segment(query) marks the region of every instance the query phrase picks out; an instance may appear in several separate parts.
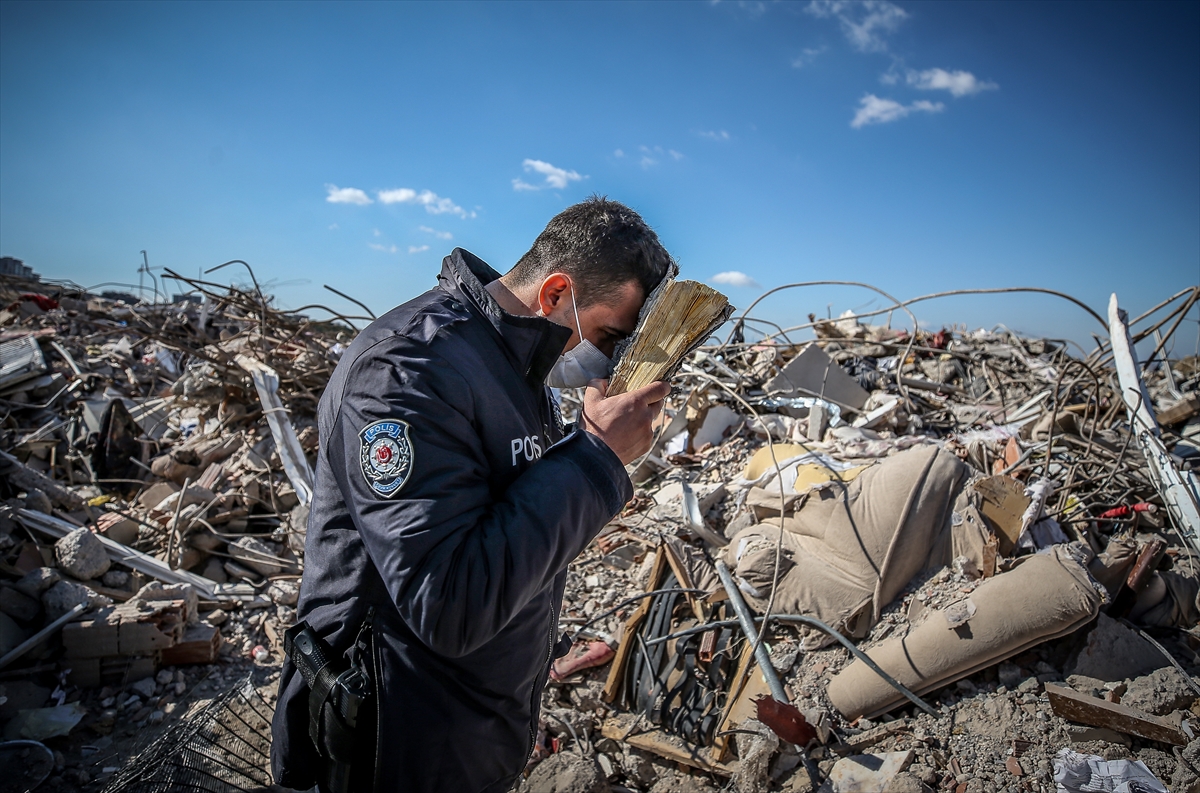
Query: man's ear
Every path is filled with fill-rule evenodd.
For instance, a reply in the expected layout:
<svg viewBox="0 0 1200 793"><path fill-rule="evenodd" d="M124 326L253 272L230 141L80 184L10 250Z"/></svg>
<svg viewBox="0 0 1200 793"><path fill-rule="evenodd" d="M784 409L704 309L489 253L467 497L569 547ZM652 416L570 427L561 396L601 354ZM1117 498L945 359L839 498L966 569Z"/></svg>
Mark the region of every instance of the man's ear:
<svg viewBox="0 0 1200 793"><path fill-rule="evenodd" d="M570 278L562 273L552 273L542 282L537 295L539 309L543 316L548 316L560 305L561 301L571 299L570 291L572 287Z"/></svg>

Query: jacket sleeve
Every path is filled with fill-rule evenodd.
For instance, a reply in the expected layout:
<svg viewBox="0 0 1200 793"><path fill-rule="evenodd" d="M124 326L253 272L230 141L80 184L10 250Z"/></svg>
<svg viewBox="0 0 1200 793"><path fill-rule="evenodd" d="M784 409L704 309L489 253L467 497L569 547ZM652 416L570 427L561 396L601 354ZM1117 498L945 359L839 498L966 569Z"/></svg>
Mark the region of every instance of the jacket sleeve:
<svg viewBox="0 0 1200 793"><path fill-rule="evenodd" d="M326 444L335 479L369 553L404 623L432 650L447 657L465 656L492 638L564 569L632 496L632 485L619 459L599 438L579 430L551 448L501 492L494 492L470 385L455 368L425 347L397 338L367 351L354 363ZM390 419L408 423L412 466L406 482L390 497L379 496L363 471L361 431L375 422Z"/></svg>

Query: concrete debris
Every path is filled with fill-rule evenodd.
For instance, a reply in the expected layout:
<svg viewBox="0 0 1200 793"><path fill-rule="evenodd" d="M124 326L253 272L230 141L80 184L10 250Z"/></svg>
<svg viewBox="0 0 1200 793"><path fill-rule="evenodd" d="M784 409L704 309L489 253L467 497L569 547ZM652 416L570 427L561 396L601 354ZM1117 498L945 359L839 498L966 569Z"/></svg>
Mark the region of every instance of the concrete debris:
<svg viewBox="0 0 1200 793"><path fill-rule="evenodd" d="M52 621L67 613L77 605L83 605L90 608L107 604L112 602L107 597L99 595L85 585L70 581L63 580L48 588L42 595L41 599L47 621Z"/></svg>
<svg viewBox="0 0 1200 793"><path fill-rule="evenodd" d="M866 793L888 789L897 776L912 764L914 753L910 750L905 752L894 752L881 755L859 755L843 758L836 762L827 781L820 789L820 793Z"/></svg>
<svg viewBox="0 0 1200 793"><path fill-rule="evenodd" d="M13 586L22 593L30 597L39 598L43 592L61 580L61 576L56 569L47 567L39 567L29 572L15 582Z"/></svg>
<svg viewBox="0 0 1200 793"><path fill-rule="evenodd" d="M751 719L741 724L741 731L737 737L737 743L739 762L738 768L732 779L733 789L739 793L755 793L767 787L771 760L780 745L780 738L762 722Z"/></svg>
<svg viewBox="0 0 1200 793"><path fill-rule="evenodd" d="M99 578L109 569L110 562L103 546L92 531L86 528L79 528L59 540L55 545L55 557L60 570L77 579L84 580Z"/></svg>
<svg viewBox="0 0 1200 793"><path fill-rule="evenodd" d="M233 558L265 576L277 575L282 568L275 560L277 556L274 550L266 545L263 541L253 537L242 537L228 544L228 551Z"/></svg>
<svg viewBox="0 0 1200 793"><path fill-rule="evenodd" d="M1080 650L1078 656L1070 669L1071 674L1081 675L1105 681L1120 681L1146 674L1169 663L1157 649L1137 633L1105 614L1101 614L1095 626L1087 635L1087 642Z"/></svg>
<svg viewBox="0 0 1200 793"><path fill-rule="evenodd" d="M536 766L518 789L521 793L608 793L612 790L597 762L589 758L583 759L563 754L554 754Z"/></svg>
<svg viewBox="0 0 1200 793"><path fill-rule="evenodd" d="M1138 677L1130 681L1120 699L1122 704L1142 710L1152 715L1165 716L1177 711L1188 711L1197 700L1198 695L1184 675L1172 667L1166 667L1144 676Z"/></svg>
<svg viewBox="0 0 1200 793"><path fill-rule="evenodd" d="M1147 364L1130 363L1130 343L1105 341L1080 358L1060 342L995 330L894 328L849 315L809 321L816 339L800 342L794 329L758 337L740 320L723 341L697 349L676 377L655 445L631 472L637 495L569 568L560 621L574 648L556 663L542 700L542 722L522 791L665 793L733 789L795 791L1050 791L1082 766L1113 779L1135 767L1182 790L1200 786L1199 710L1200 576L1190 509L1163 501L1185 491L1200 460L1200 360L1164 358L1169 332ZM97 791L139 735L178 720L189 698L215 697L252 667L277 680L282 635L295 619L316 448L315 406L340 355L356 332L348 316L324 321L280 310L257 288L223 287L170 274L190 297L173 304L94 294L70 284L1 279L0 350L0 629L0 720L8 731L29 729L30 713L75 707L79 720L37 717L64 730L50 745L65 754L48 783ZM760 630L773 674L810 730L792 744L754 718L769 690L752 650ZM714 569L719 557L757 617L754 637L744 634ZM917 705L813 620L832 628L925 705ZM1126 329L1134 345L1161 329L1141 319ZM1141 401L1126 407L1120 380L1133 377ZM562 392L563 417L571 422L580 394ZM1177 306L1200 297L1199 288L1174 297Z"/></svg>

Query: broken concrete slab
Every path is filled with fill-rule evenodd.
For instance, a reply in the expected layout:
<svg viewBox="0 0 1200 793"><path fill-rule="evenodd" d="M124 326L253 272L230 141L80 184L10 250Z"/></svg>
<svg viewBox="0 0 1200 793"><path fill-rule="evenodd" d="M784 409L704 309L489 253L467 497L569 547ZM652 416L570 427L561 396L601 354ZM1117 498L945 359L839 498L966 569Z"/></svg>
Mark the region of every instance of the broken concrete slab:
<svg viewBox="0 0 1200 793"><path fill-rule="evenodd" d="M159 601L183 601L184 605L183 615L186 622L194 625L198 620L198 610L199 594L195 586L185 583L166 584L158 581L152 581L144 586L130 599L129 604L146 603L151 603Z"/></svg>
<svg viewBox="0 0 1200 793"><path fill-rule="evenodd" d="M1089 633L1086 644L1068 670L1068 674L1082 675L1108 682L1114 682L1140 676L1170 664L1160 652L1134 631L1104 614L1099 614L1095 625Z"/></svg>
<svg viewBox="0 0 1200 793"><path fill-rule="evenodd" d="M1131 680L1121 699L1121 703L1157 716L1166 715L1176 710L1189 708L1199 697L1181 672L1173 667L1167 667Z"/></svg>
<svg viewBox="0 0 1200 793"><path fill-rule="evenodd" d="M862 408L870 395L817 345L813 344L807 347L783 368L780 374L768 381L763 388L768 394L786 396L814 396L828 400L840 406L857 410Z"/></svg>
<svg viewBox="0 0 1200 793"><path fill-rule="evenodd" d="M819 793L871 793L884 790L892 780L912 763L914 751L909 751L856 755L840 759L834 766L827 781L819 788Z"/></svg>

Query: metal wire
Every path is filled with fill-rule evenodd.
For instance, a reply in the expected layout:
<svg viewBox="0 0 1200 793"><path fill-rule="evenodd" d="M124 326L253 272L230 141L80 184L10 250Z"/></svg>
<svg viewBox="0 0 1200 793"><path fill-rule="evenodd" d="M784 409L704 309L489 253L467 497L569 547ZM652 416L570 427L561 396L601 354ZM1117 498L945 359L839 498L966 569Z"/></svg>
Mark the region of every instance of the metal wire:
<svg viewBox="0 0 1200 793"><path fill-rule="evenodd" d="M270 728L272 709L258 694L248 675L224 694L214 699L197 712L172 725L155 741L132 756L103 789L103 793L171 793L175 791L195 791L199 793L248 793L261 790L273 784L268 771L271 740Z"/></svg>

